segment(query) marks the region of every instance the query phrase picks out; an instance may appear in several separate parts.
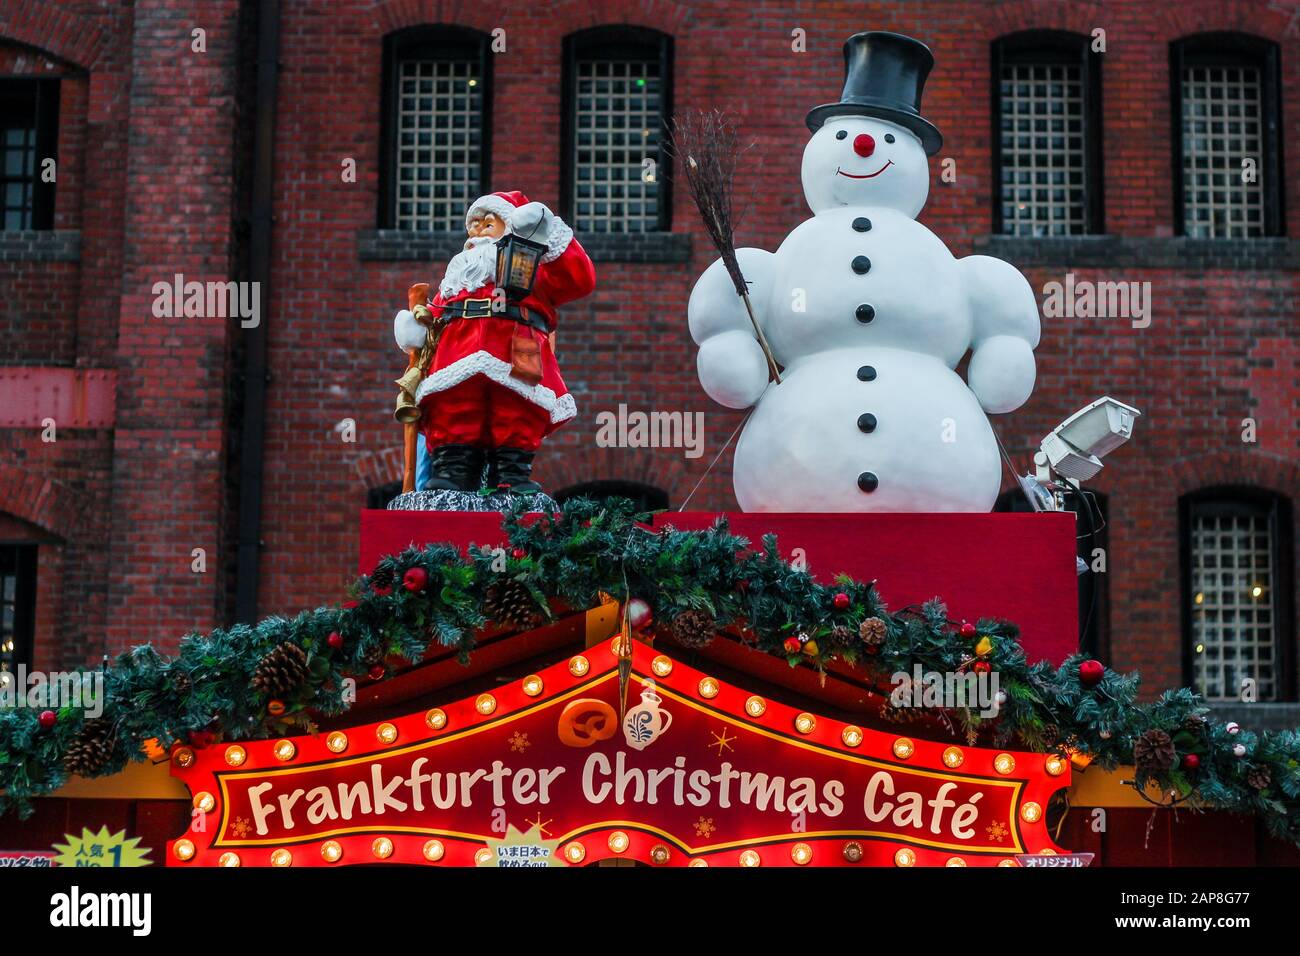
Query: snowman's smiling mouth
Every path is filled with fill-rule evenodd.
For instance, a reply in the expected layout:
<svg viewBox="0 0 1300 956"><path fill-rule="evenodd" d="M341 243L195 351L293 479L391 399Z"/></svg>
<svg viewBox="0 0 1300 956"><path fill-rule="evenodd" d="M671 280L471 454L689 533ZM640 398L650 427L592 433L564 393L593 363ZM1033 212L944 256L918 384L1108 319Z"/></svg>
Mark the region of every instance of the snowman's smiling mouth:
<svg viewBox="0 0 1300 956"><path fill-rule="evenodd" d="M873 178L881 174L888 168L893 165L892 160L888 160L880 169L873 173L862 175L856 175L843 171L842 168L837 167L837 174L848 178L859 179L864 179Z"/></svg>

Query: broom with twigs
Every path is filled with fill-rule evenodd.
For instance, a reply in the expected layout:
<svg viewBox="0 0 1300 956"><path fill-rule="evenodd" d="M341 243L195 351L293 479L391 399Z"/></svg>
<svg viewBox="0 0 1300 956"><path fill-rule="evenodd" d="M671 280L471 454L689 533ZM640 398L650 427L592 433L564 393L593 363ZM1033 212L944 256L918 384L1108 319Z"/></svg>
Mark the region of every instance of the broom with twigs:
<svg viewBox="0 0 1300 956"><path fill-rule="evenodd" d="M735 173L741 154L753 146L740 147L737 129L727 116L716 110L708 111L692 110L674 117L670 139L670 152L679 160L690 192L709 236L719 253L737 294L743 301L759 344L767 360L772 379L779 384L781 379L778 367L762 329L755 317L746 282L738 263L734 242L733 194Z"/></svg>

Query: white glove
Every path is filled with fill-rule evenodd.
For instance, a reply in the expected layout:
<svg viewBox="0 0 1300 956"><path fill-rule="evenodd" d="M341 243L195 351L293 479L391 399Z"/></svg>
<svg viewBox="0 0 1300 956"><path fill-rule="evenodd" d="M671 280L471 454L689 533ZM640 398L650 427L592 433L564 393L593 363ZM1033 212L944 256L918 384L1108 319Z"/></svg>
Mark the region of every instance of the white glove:
<svg viewBox="0 0 1300 956"><path fill-rule="evenodd" d="M511 231L522 238L529 239L543 244L547 244L553 213L542 202L530 202L516 209L511 218Z"/></svg>
<svg viewBox="0 0 1300 956"><path fill-rule="evenodd" d="M394 333L397 344L403 351L413 348L421 348L426 344L427 329L418 322L410 310L404 309L396 314L394 321Z"/></svg>

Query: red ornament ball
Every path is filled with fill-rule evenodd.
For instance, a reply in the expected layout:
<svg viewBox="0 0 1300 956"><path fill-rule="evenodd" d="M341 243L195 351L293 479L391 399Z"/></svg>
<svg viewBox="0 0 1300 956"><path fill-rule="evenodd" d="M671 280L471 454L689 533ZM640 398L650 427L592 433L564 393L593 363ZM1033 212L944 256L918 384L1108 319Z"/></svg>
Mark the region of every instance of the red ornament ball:
<svg viewBox="0 0 1300 956"><path fill-rule="evenodd" d="M330 648L334 650L339 650L343 648L344 644L344 638L339 632L335 631L329 634L327 638L327 643Z"/></svg>
<svg viewBox="0 0 1300 956"><path fill-rule="evenodd" d="M1078 669L1079 679L1082 684L1089 687L1095 686L1101 682L1104 676L1105 668L1099 661L1090 659L1080 663Z"/></svg>
<svg viewBox="0 0 1300 956"><path fill-rule="evenodd" d="M392 591L391 587L374 587L373 592L376 596L385 597L391 595Z"/></svg>
<svg viewBox="0 0 1300 956"><path fill-rule="evenodd" d="M406 571L403 577L403 585L409 591L415 593L424 590L428 583L428 573L423 567L412 567Z"/></svg>
<svg viewBox="0 0 1300 956"><path fill-rule="evenodd" d="M977 634L977 629L975 625L968 622L963 622L960 626L959 633L961 637L968 639L974 638Z"/></svg>
<svg viewBox="0 0 1300 956"><path fill-rule="evenodd" d="M989 673L992 668L990 662L983 660L977 660L973 666L973 670L977 673Z"/></svg>
<svg viewBox="0 0 1300 956"><path fill-rule="evenodd" d="M371 680L380 680L386 675L386 669L382 664L378 664L371 667L368 672L368 675Z"/></svg>
<svg viewBox="0 0 1300 956"><path fill-rule="evenodd" d="M284 703L276 698L268 702L267 709L268 714L272 716L280 716L284 714L286 707Z"/></svg>
<svg viewBox="0 0 1300 956"><path fill-rule="evenodd" d="M627 603L627 610L629 622L632 628L639 631L649 626L652 620L652 612L650 606L645 600L638 598L631 598Z"/></svg>
<svg viewBox="0 0 1300 956"><path fill-rule="evenodd" d="M1199 769L1200 765L1200 759L1199 755L1193 753L1183 754L1181 761L1183 767L1192 771Z"/></svg>
<svg viewBox="0 0 1300 956"><path fill-rule="evenodd" d="M40 713L38 719L39 725L43 728L48 729L54 727L58 719L56 712L49 710L45 710Z"/></svg>
<svg viewBox="0 0 1300 956"><path fill-rule="evenodd" d="M796 654L801 652L802 646L797 637L792 636L783 641L783 647L786 652L790 654Z"/></svg>
<svg viewBox="0 0 1300 956"><path fill-rule="evenodd" d="M511 550L511 555L514 559L519 560L524 558L527 556L527 552L522 548L516 547Z"/></svg>
<svg viewBox="0 0 1300 956"><path fill-rule="evenodd" d="M849 608L851 600L848 594L844 592L837 592L833 598L833 605L836 610L845 610Z"/></svg>

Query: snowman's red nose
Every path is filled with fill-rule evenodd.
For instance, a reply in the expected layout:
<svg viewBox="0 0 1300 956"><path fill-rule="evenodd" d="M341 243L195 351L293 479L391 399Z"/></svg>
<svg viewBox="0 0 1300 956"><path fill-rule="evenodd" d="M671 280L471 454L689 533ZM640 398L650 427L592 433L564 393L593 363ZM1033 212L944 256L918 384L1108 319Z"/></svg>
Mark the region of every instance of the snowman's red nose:
<svg viewBox="0 0 1300 956"><path fill-rule="evenodd" d="M855 151L859 156L866 157L871 156L875 148L875 140L871 135L863 133L858 135L854 138L853 145Z"/></svg>

